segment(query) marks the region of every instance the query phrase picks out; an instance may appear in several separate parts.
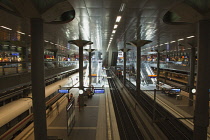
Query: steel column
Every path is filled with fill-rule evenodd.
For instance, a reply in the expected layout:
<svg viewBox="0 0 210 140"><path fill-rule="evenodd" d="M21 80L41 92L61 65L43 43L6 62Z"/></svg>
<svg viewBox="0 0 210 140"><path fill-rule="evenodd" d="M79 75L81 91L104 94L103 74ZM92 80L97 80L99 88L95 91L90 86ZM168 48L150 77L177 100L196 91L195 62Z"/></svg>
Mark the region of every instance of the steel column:
<svg viewBox="0 0 210 140"><path fill-rule="evenodd" d="M32 64L31 69L32 89L33 110L34 120L34 134L35 140L45 140L47 139L47 135L46 116L45 95L45 87L44 76L45 78L44 69L44 55L43 36L43 20L38 18L33 18L29 21L31 21L31 62Z"/></svg>
<svg viewBox="0 0 210 140"><path fill-rule="evenodd" d="M210 67L210 42L209 38L210 34L210 29L209 24L210 26L210 21L205 20L201 20L198 24L198 65L197 74L196 99L194 115L194 137L193 135L194 140L206 140L207 138L207 128L209 124L209 93L210 85L209 87L210 79L210 73L209 75Z"/></svg>

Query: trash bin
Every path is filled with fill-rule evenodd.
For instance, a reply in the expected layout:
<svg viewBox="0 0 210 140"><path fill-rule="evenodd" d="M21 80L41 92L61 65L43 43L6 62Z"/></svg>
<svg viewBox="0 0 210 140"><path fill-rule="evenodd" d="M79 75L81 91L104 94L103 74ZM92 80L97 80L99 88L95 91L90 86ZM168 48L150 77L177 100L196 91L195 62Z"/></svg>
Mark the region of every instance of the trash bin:
<svg viewBox="0 0 210 140"><path fill-rule="evenodd" d="M176 95L176 100L182 100L182 96L180 95Z"/></svg>

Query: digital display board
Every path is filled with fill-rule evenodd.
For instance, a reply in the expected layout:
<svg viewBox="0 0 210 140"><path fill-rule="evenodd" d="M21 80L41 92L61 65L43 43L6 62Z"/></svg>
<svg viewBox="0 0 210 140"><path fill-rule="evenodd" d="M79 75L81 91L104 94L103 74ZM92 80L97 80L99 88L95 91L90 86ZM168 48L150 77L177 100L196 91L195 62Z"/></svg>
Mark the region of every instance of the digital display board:
<svg viewBox="0 0 210 140"><path fill-rule="evenodd" d="M103 89L94 89L94 93L105 93L105 90Z"/></svg>
<svg viewBox="0 0 210 140"><path fill-rule="evenodd" d="M170 89L176 92L181 92L181 89Z"/></svg>
<svg viewBox="0 0 210 140"><path fill-rule="evenodd" d="M58 89L58 93L69 93L69 90L67 89Z"/></svg>

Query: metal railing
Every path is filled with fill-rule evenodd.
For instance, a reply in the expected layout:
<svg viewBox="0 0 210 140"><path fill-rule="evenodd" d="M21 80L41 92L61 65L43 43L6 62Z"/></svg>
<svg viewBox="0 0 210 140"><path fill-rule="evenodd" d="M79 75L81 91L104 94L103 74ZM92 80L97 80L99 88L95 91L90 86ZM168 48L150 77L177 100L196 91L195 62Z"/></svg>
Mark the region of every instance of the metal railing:
<svg viewBox="0 0 210 140"><path fill-rule="evenodd" d="M26 73L31 72L31 62L0 62L0 77L2 76L15 74ZM74 65L79 65L78 61L51 61L49 62L44 62L44 68L47 69L57 68L73 66ZM85 64L84 65L85 67Z"/></svg>

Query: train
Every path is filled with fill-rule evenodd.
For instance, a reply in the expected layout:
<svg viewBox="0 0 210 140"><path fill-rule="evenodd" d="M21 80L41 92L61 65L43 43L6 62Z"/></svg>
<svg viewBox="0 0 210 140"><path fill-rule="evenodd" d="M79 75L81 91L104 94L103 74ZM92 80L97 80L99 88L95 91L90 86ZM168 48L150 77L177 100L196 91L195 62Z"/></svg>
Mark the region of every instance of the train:
<svg viewBox="0 0 210 140"><path fill-rule="evenodd" d="M6 104L6 105L0 107L0 140L11 139L12 139L19 134L22 130L33 122L33 118L32 101L32 93L29 93L27 97L21 98L19 99ZM78 69L74 69L70 71L66 77L56 82L50 84L45 87L46 108L47 109L54 103L61 98L64 94L58 93L57 92L57 91L60 87L66 85L70 80L70 83L73 87L73 83L77 82L71 78L71 81L69 78L69 74L78 74Z"/></svg>

